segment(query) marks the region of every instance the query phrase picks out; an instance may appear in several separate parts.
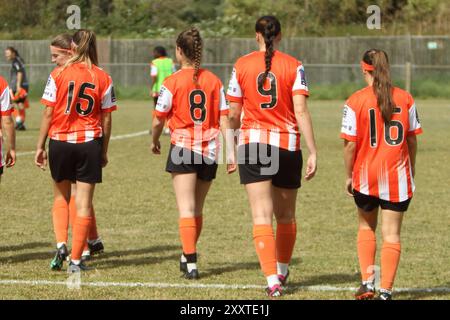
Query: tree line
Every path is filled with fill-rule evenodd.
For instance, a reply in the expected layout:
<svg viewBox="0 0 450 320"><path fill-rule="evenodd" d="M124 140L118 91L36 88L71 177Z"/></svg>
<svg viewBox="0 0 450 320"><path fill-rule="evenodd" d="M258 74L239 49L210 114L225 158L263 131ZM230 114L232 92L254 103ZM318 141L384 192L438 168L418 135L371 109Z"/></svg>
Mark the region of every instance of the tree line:
<svg viewBox="0 0 450 320"><path fill-rule="evenodd" d="M198 26L206 37L249 37L254 35L254 23L258 17L269 13L277 16L282 22L284 36L293 37L316 36L379 35L430 34L450 34L450 1L432 0L39 0L0 0L0 39L47 39L60 32L68 32L66 22L69 16L66 11L70 5L78 5L81 10L81 27L93 29L100 37L131 38L163 38L175 36L179 31L192 25ZM369 30L365 25L370 14L366 12L369 5L378 5L381 10L381 29Z"/></svg>

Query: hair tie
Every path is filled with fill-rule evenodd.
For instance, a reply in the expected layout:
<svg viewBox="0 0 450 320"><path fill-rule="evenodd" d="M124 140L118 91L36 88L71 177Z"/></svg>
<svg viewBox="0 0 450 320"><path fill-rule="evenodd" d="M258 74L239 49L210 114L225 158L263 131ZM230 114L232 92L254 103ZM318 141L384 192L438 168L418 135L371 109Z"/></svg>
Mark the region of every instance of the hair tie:
<svg viewBox="0 0 450 320"><path fill-rule="evenodd" d="M367 62L361 61L361 67L363 70L364 71L374 71L375 69L376 68L372 65L365 63Z"/></svg>

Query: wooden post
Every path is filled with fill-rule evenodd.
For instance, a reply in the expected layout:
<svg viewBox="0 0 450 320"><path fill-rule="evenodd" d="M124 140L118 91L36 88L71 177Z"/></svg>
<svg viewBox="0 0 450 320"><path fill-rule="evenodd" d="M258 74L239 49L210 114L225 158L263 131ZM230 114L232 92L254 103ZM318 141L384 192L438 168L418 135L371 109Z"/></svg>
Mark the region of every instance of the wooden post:
<svg viewBox="0 0 450 320"><path fill-rule="evenodd" d="M411 62L406 62L405 67L405 89L407 92L411 92L411 88L412 66Z"/></svg>

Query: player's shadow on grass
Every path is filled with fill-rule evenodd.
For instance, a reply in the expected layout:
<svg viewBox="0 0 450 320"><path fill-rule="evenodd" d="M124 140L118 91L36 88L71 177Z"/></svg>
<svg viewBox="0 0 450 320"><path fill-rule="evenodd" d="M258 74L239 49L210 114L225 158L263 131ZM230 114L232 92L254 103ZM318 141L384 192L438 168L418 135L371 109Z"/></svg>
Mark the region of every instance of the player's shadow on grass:
<svg viewBox="0 0 450 320"><path fill-rule="evenodd" d="M10 245L0 246L0 252L11 251L17 251L29 249L33 249L47 247L47 248L51 246L51 244L47 242L30 242L32 243L27 243L15 245Z"/></svg>
<svg viewBox="0 0 450 320"><path fill-rule="evenodd" d="M356 287L360 280L360 276L358 273L352 274L347 274L340 273L342 274L332 274L320 275L307 278L306 279L294 282L288 282L289 292L293 293L294 292L301 291L302 287L313 286L331 286L341 284L346 284L351 283L351 285Z"/></svg>
<svg viewBox="0 0 450 320"><path fill-rule="evenodd" d="M0 264L7 263L14 264L19 263L36 260L43 260L51 258L54 253L47 251L40 251L38 252L22 253L18 254L14 254L4 257L0 257ZM16 245L8 245L0 247L0 252L8 252L10 251L16 253L17 251L33 249L44 248L49 248L52 244L45 242L30 242L32 243L27 243Z"/></svg>
<svg viewBox="0 0 450 320"><path fill-rule="evenodd" d="M260 271L260 265L258 261L257 261L252 262L240 263L221 265L220 267L214 268L205 269L204 271L201 271L201 277L203 278L207 278L213 276L217 276L225 273L238 271L241 270L251 270ZM295 259L292 259L291 263L295 264L299 264L301 261L301 259L293 258Z"/></svg>
<svg viewBox="0 0 450 320"><path fill-rule="evenodd" d="M225 273L238 271L241 270L251 270L249 269L259 270L260 266L258 262L248 262L246 263L240 263L224 265L221 266L216 268L210 268L203 270L205 271L201 270L201 278L206 278L214 276L217 276Z"/></svg>
<svg viewBox="0 0 450 320"><path fill-rule="evenodd" d="M146 265L151 264L159 263L166 260L174 260L176 263L180 257L180 247L171 245L159 245L151 247L137 249L108 252L94 257L91 263L96 269L105 269L126 266ZM151 256L152 253L168 253L168 255L160 256ZM143 256L141 257L125 258L128 256ZM173 253L174 249L178 253Z"/></svg>

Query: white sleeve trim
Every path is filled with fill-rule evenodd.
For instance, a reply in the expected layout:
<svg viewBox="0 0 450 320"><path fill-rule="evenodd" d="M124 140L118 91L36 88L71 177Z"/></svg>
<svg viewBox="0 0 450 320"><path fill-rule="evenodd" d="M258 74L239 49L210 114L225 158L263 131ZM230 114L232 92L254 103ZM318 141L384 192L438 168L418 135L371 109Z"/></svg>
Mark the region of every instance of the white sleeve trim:
<svg viewBox="0 0 450 320"><path fill-rule="evenodd" d="M296 74L296 78L293 86L292 91L303 90L308 92L309 91L306 79L305 72L303 65L301 65L297 67Z"/></svg>
<svg viewBox="0 0 450 320"><path fill-rule="evenodd" d="M101 109L103 110L108 109L116 105L116 99L114 91L113 83L111 83L107 89L102 99L102 104Z"/></svg>
<svg viewBox="0 0 450 320"><path fill-rule="evenodd" d="M344 106L341 133L345 134L349 136L356 136L357 134L357 130L356 115L354 111L347 105Z"/></svg>
<svg viewBox="0 0 450 320"><path fill-rule="evenodd" d="M10 103L10 96L9 87L7 86L2 94L1 93L0 100L0 111L3 112L9 111L12 107Z"/></svg>
<svg viewBox="0 0 450 320"><path fill-rule="evenodd" d="M50 75L48 79L47 84L45 88L44 93L42 98L50 102L56 102L56 98L57 90L56 84L54 80L51 75Z"/></svg>
<svg viewBox="0 0 450 320"><path fill-rule="evenodd" d="M172 106L173 95L168 88L163 85L162 84L159 94L158 100L155 109L156 111L164 113L168 113L171 110Z"/></svg>
<svg viewBox="0 0 450 320"><path fill-rule="evenodd" d="M416 107L415 103L414 103L409 110L409 132L411 132L421 128L421 126Z"/></svg>
<svg viewBox="0 0 450 320"><path fill-rule="evenodd" d="M220 106L219 104L220 111L224 111L229 109L229 105L227 104L224 92L224 88L222 87L221 86L220 93Z"/></svg>
<svg viewBox="0 0 450 320"><path fill-rule="evenodd" d="M242 90L237 79L236 73L236 69L234 67L233 69L227 92L227 95L235 97L242 98Z"/></svg>

